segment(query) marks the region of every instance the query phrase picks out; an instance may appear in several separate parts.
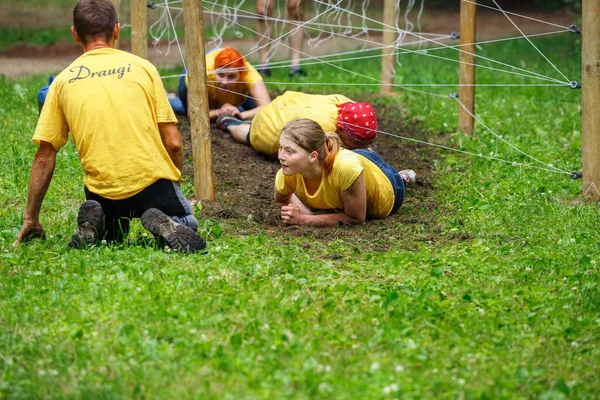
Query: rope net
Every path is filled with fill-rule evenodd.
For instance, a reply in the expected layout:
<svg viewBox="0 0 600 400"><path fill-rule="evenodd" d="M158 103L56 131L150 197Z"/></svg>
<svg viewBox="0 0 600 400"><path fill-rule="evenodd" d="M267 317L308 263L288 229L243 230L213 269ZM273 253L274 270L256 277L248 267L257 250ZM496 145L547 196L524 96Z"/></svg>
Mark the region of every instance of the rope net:
<svg viewBox="0 0 600 400"><path fill-rule="evenodd" d="M301 84L307 87L326 86L341 90L345 87L389 85L415 95L431 96L449 101L455 100L461 108L467 110L459 98L448 95L460 86L457 82L402 82L406 78L401 74L404 55L416 55L424 62L433 59L455 64L461 63L458 56L468 44L456 44L456 33L422 32L422 17L425 11L425 0L396 0L394 25L386 25L373 16L370 0L313 0L310 4L312 11L303 21L289 19L285 2L275 1L273 13L266 17L256 12L255 3L244 0L204 0L203 7L206 22L206 49L225 47L230 39L246 39L255 43L242 55L253 62L259 51L264 47L270 69L290 68L290 60L285 57L291 48L288 39L297 30L304 30L306 38L300 60L302 66L317 66L338 70L344 73L345 79L341 82L326 82L304 79ZM466 0L461 1L494 10L505 16L507 24L517 29L520 35L471 43L477 46L477 69L488 71L498 78L498 82L479 84L474 86L503 88L544 87L565 90L574 82L545 54L530 39L572 32L572 28L503 10L496 1L490 6ZM159 53L168 54L176 43L182 63L185 67L185 58L178 40L178 33L182 31L182 0L162 0L152 12L159 14L148 30L154 46ZM497 157L403 137L389 132L380 131L379 133L405 140L522 167L529 167L544 171L570 175L571 173L528 153L509 142L504 136L497 133L477 115L471 114L477 123L480 133L487 132L531 163L526 163L504 160ZM552 67L555 73L549 74L538 72L524 66L513 65L491 56L483 56L483 45L525 39L531 46L531 57L539 56ZM360 61L381 58L384 48L391 48L395 58L394 83L383 83L377 70L377 76L369 71L361 71ZM526 35L517 22L519 18L534 21L553 30ZM258 33L255 26L259 19L266 20L268 29L265 35ZM393 32L395 39L391 44L382 43L383 31ZM265 80L265 84L283 87L291 82ZM168 75L162 79L176 78L181 75ZM326 46L327 50L319 52L319 48ZM160 50L166 41L166 51ZM451 118L456 119L456 113L452 113ZM331 52L332 48L342 51ZM207 82L212 86L216 82Z"/></svg>

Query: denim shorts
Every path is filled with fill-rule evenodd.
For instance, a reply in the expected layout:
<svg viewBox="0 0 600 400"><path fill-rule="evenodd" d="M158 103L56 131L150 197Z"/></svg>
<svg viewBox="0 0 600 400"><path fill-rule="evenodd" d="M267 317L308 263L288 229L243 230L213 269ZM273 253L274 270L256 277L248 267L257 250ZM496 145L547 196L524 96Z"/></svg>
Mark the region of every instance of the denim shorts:
<svg viewBox="0 0 600 400"><path fill-rule="evenodd" d="M405 187L404 182L397 171L383 160L381 156L372 150L364 149L354 149L352 151L366 158L375 164L386 176L391 182L395 198L393 207L390 213L391 214L397 211L402 205L405 193Z"/></svg>

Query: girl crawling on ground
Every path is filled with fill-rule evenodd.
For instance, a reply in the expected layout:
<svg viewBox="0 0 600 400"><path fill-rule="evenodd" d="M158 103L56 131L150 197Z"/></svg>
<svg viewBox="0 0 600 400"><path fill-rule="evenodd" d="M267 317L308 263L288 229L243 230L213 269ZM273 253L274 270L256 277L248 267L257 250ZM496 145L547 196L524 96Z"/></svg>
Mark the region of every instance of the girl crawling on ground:
<svg viewBox="0 0 600 400"><path fill-rule="evenodd" d="M241 53L235 49L229 47L222 49L209 50L206 55L207 83L207 89L209 104L209 111L210 119L213 120L221 115L234 116L242 120L251 120L260 109L270 103L271 99L261 76L252 65L248 63ZM180 79L177 97L171 96L169 100L174 111L179 114L186 115L188 111L187 107L188 95L188 80L185 68Z"/></svg>
<svg viewBox="0 0 600 400"><path fill-rule="evenodd" d="M299 119L287 123L281 131L278 155L281 167L276 176L274 198L281 210L281 219L285 224L296 225L330 226L340 224L361 224L368 218L383 218L398 210L403 202L405 190L405 182L415 182L416 174L411 170L396 171L389 165L374 151L366 149L347 150L340 148L340 137L335 133L325 133L319 124L309 119Z"/></svg>

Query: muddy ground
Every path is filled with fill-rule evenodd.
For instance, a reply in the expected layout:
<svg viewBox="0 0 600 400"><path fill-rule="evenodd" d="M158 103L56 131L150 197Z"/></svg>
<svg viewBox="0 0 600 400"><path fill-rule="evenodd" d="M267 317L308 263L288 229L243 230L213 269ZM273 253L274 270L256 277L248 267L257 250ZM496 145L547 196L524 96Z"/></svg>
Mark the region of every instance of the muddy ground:
<svg viewBox="0 0 600 400"><path fill-rule="evenodd" d="M215 193L216 201L202 201L201 218L218 222L238 234L254 234L261 232L274 237L301 237L307 240L305 245L310 247L316 244L313 240L328 242L337 239L347 239L362 251L381 250L397 246L403 242L407 233L412 232L412 240L437 241L436 229L433 219L438 206L434 199L434 190L432 165L436 155L436 150L387 136L378 137L373 147L395 169L413 168L418 174L418 182L408 186L403 207L395 214L385 219L370 221L359 227L344 226L329 228L297 227L284 226L280 221L278 208L273 200L274 179L280 165L276 159L270 159L257 153L249 147L238 143L228 134L213 127L211 131ZM382 130L395 132L401 136L420 137L418 126L405 123L399 118L400 110L395 106L375 107L379 116L379 124ZM186 160L191 160L191 138L188 118L180 118L180 129L185 141ZM188 177L192 176L192 167L189 161L182 172Z"/></svg>

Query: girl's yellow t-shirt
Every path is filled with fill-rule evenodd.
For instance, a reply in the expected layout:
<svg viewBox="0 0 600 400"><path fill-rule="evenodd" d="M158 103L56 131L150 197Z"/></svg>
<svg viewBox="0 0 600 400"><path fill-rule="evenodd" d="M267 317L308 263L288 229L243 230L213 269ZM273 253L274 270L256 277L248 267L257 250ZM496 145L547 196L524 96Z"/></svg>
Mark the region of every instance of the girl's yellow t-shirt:
<svg viewBox="0 0 600 400"><path fill-rule="evenodd" d="M337 132L338 105L353 101L339 94L327 95L317 95L291 91L287 91L273 100L270 104L264 107L255 115L250 128L250 143L253 149L268 156L274 156L278 153L280 131L288 122L302 118L308 118L318 123L325 132Z"/></svg>
<svg viewBox="0 0 600 400"><path fill-rule="evenodd" d="M181 175L166 151L158 127L158 123L178 123L168 101L162 81L155 67L146 60L126 52L110 48L104 48L84 53L57 76L51 85L32 140L38 144L42 141L50 142L57 151L66 144L70 131L78 153L84 173L84 182L90 191L108 199L120 200L133 196L159 179L178 181Z"/></svg>
<svg viewBox="0 0 600 400"><path fill-rule="evenodd" d="M312 196L308 193L302 175L285 176L280 169L276 175L275 186L278 193L285 195L293 193L309 208L327 210L344 210L341 193L349 188L362 172L364 176L367 195L367 218L383 218L390 214L395 200L392 184L382 171L372 162L366 158L349 150L341 149L336 156L331 172L322 176L320 186Z"/></svg>

